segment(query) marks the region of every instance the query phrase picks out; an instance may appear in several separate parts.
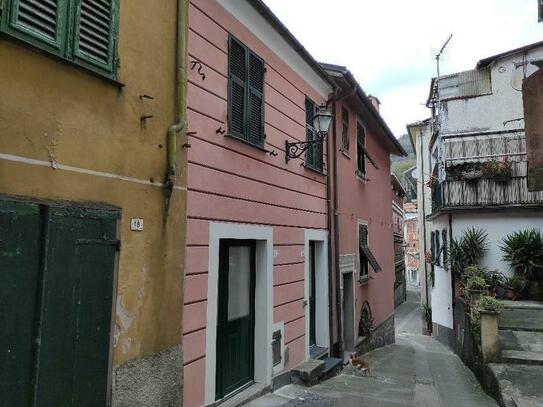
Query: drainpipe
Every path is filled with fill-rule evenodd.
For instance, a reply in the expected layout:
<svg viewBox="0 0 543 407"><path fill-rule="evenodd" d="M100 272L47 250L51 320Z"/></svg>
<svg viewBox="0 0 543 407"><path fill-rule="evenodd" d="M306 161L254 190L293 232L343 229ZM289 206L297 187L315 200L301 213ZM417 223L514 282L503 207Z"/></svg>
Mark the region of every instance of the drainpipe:
<svg viewBox="0 0 543 407"><path fill-rule="evenodd" d="M335 281L336 285L335 289L336 299L336 310L338 341L339 344L337 357L343 358L342 328L341 313L341 290L340 286L339 249L338 210L339 205L338 182L337 154L336 131L337 133L336 107L336 102L335 100L332 106L333 122L332 124L334 129L332 141L332 152L334 177L333 202L334 243L335 269Z"/></svg>
<svg viewBox="0 0 543 407"><path fill-rule="evenodd" d="M335 233L336 226L333 218L335 209L332 200L332 186L335 190L335 185L332 185L331 169L332 159L335 165L335 157L332 152L332 145L331 138L335 138L335 127L333 127L328 136L327 149L328 170L327 173L327 207L328 213L327 222L328 230L330 231L328 245L328 266L329 274L328 278L329 284L328 290L329 318L329 340L330 348L329 353L332 357L333 333L333 291L332 286L334 266L335 261L333 257L337 249L334 238L332 236L332 229ZM335 114L335 110L334 108L337 95L337 89L335 89L332 98L327 102L327 106L332 103L333 114ZM331 126L335 126L334 118ZM335 250L332 249L332 245L334 245Z"/></svg>
<svg viewBox="0 0 543 407"><path fill-rule="evenodd" d="M189 0L177 0L177 24L176 55L175 92L175 118L176 122L169 127L167 137L167 178L165 183L167 204L166 207L166 214L168 213L169 203L177 178L177 173L176 162L177 154L178 136L181 132L186 131L186 110L187 72L186 68L188 59L187 50L188 26Z"/></svg>
<svg viewBox="0 0 543 407"><path fill-rule="evenodd" d="M421 187L422 195L422 213L423 215L422 220L424 251L422 258L424 265L424 272L425 292L425 296L426 304L428 304L429 297L428 294L428 271L425 257L426 253L426 227L425 204L425 191L424 172L423 149L423 138L422 131L419 129L420 148L422 183L422 189Z"/></svg>

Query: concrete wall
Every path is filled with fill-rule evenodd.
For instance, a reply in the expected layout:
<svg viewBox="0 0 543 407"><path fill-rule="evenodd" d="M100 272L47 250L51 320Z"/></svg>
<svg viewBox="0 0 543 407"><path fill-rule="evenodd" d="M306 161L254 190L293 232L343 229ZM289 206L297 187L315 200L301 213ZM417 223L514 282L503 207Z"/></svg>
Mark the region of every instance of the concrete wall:
<svg viewBox="0 0 543 407"><path fill-rule="evenodd" d="M283 367L287 370L304 360L307 354L306 288L305 269L306 231L326 231L327 224L326 176L301 166L304 156L285 163L285 141L305 141L305 96L321 105L332 90L284 41L247 1L224 2L193 0L190 6L189 60L201 61L205 80L194 70L189 71L188 104L189 131L194 132L190 137L187 254L187 270L184 307L185 383L184 406L189 407L198 406L214 401L215 394L210 389L214 384L212 355L205 350L216 346L209 335L217 327L208 319L213 313L209 305L216 301L212 280L216 259L213 251L214 239L210 229L226 222L235 224L238 228L244 225L258 225L271 231L270 246L273 301L270 315L273 321L262 321L284 326L284 346L288 348L289 358ZM228 37L231 33L265 61L265 149L278 152L275 157L238 140L216 133L219 128L227 131ZM267 339L268 348L256 355L256 360L263 360L271 349L271 333ZM257 335L269 335L256 326ZM322 317L328 319L327 311ZM271 374L271 368L264 375Z"/></svg>
<svg viewBox="0 0 543 407"><path fill-rule="evenodd" d="M409 126L408 127L409 134L415 147L416 156L417 178L417 196L419 239L420 260L419 269L419 278L421 285L421 300L423 304L430 303L431 290L427 288L427 269L429 273L429 266L425 261L425 253L430 250L430 243L431 223L425 219L431 212L431 190L427 185L429 178L430 165L429 158L429 145L431 137L430 124L419 124Z"/></svg>
<svg viewBox="0 0 543 407"><path fill-rule="evenodd" d="M0 87L2 91L0 102L0 193L34 199L39 199L119 207L121 214L118 231L121 244L118 264L115 312L115 331L112 335L114 380L118 385L112 400L131 395L145 376L146 369L137 360L155 358L154 370L157 375L164 373L164 388L168 395L149 394L148 405L159 405L163 395L179 402L181 390L181 313L185 234L185 196L186 156L180 147L177 159L180 178L170 201L169 216L165 216L165 191L162 183L166 172L166 133L174 118L176 19L176 0L150 4L143 0L120 0L118 53L120 60L118 80L126 85L121 87L7 37L0 39ZM144 218L144 230L138 233L130 230L130 218ZM143 124L139 117L144 114L155 115ZM134 380L125 380L124 372L130 372ZM161 356L164 351L176 354L170 358ZM139 98L144 94L151 95L155 100ZM121 369L127 362L131 362L130 369Z"/></svg>
<svg viewBox="0 0 543 407"><path fill-rule="evenodd" d="M359 318L364 302L369 301L375 326L379 325L394 313L394 281L395 277L394 258L394 244L392 228L392 189L390 181L390 152L373 128L366 127L366 147L369 153L376 162L379 169L374 168L366 159L367 181L356 176L357 163L356 156L356 131L357 117L364 126L365 118L357 115L357 111L347 103L337 102L336 107L336 146L342 147L342 125L341 112L344 107L349 113L349 130L350 150L349 155L337 151L338 183L339 204L338 202L339 251L341 255L355 255L355 281L358 281L360 268L358 232L358 223L363 222L368 224L368 244L381 267L383 272L376 273L369 265L369 280L362 285L355 283L355 316L354 325L356 339Z"/></svg>
<svg viewBox="0 0 543 407"><path fill-rule="evenodd" d="M524 73L523 64L523 58L529 61L543 58L543 47L531 49L525 54L521 52L517 54L498 60L491 65L490 70L492 90L492 94L473 98L449 100L442 103L442 112L441 117L442 129L441 134L475 131L503 130L507 129L524 128L524 121L517 121L504 126L503 122L508 120L522 118L524 117L522 98L522 82L525 76L528 76L537 70L536 66L528 64Z"/></svg>

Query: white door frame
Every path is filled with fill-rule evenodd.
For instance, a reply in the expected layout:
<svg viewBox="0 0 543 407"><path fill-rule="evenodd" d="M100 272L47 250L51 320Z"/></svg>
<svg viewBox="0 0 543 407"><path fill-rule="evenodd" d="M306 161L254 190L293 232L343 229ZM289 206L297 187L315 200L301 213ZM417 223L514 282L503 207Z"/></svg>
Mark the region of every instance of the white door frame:
<svg viewBox="0 0 543 407"><path fill-rule="evenodd" d="M305 300L307 305L304 312L305 318L305 356L308 360L310 356L309 351L310 321L309 306L310 290L309 283L310 279L309 260L310 248L309 250L310 241L315 241L315 272L316 296L318 300L315 301L316 307L315 314L316 318L316 345L330 349L329 322L329 293L328 248L328 232L320 230L306 229L304 236L304 292Z"/></svg>
<svg viewBox="0 0 543 407"><path fill-rule="evenodd" d="M353 337L354 345L356 346L357 337L356 324L356 303L357 305L356 289L357 283L356 274L355 260L359 257L354 254L349 254L345 255L340 255L340 293L341 321L342 327L345 327L345 316L343 310L343 305L345 300L344 291L344 280L343 276L346 274L351 274L352 284L353 314ZM344 344L343 330L341 334L342 335L341 340Z"/></svg>
<svg viewBox="0 0 543 407"><path fill-rule="evenodd" d="M218 301L219 245L221 239L256 240L256 258L254 352L259 356L254 358L254 381L259 384L270 385L272 380L272 351L271 347L273 318L273 228L243 224L209 222L209 241L207 309L206 334L205 383L205 405L215 403L216 383L216 348Z"/></svg>

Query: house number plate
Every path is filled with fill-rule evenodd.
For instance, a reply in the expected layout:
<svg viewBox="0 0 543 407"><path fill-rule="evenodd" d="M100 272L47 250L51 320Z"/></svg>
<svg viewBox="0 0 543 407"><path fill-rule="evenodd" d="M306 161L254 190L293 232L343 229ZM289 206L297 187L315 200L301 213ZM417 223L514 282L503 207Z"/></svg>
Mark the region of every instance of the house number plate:
<svg viewBox="0 0 543 407"><path fill-rule="evenodd" d="M143 231L144 227L144 220L141 218L133 218L132 217L130 226L132 231Z"/></svg>

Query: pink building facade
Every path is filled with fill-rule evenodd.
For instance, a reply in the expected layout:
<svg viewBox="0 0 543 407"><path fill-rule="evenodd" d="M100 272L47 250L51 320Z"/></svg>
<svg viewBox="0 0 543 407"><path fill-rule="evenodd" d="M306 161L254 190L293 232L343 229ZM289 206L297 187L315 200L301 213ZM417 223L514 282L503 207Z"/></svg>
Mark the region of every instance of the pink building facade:
<svg viewBox="0 0 543 407"><path fill-rule="evenodd" d="M335 237L334 251L337 266L334 270L334 322L335 340L340 339L340 348L346 353L356 351L363 353L376 347L394 342L394 288L395 274L393 220L391 201L393 197L390 174L390 154L405 155L405 151L399 144L378 112L379 103L376 98L367 97L346 67L322 64L340 91L333 106L335 120L334 137L330 143L335 162L331 167L333 184L334 220L332 233Z"/></svg>
<svg viewBox="0 0 543 407"><path fill-rule="evenodd" d="M330 350L330 329L327 180L320 162L307 163L305 156L285 162L285 141L305 141L315 106L325 103L333 93L333 86L321 68L260 1L194 0L190 4L188 110L189 144L186 270L184 308L184 407L211 405L252 384L269 387L274 379L309 357L311 345ZM327 163L326 146L322 162Z"/></svg>

